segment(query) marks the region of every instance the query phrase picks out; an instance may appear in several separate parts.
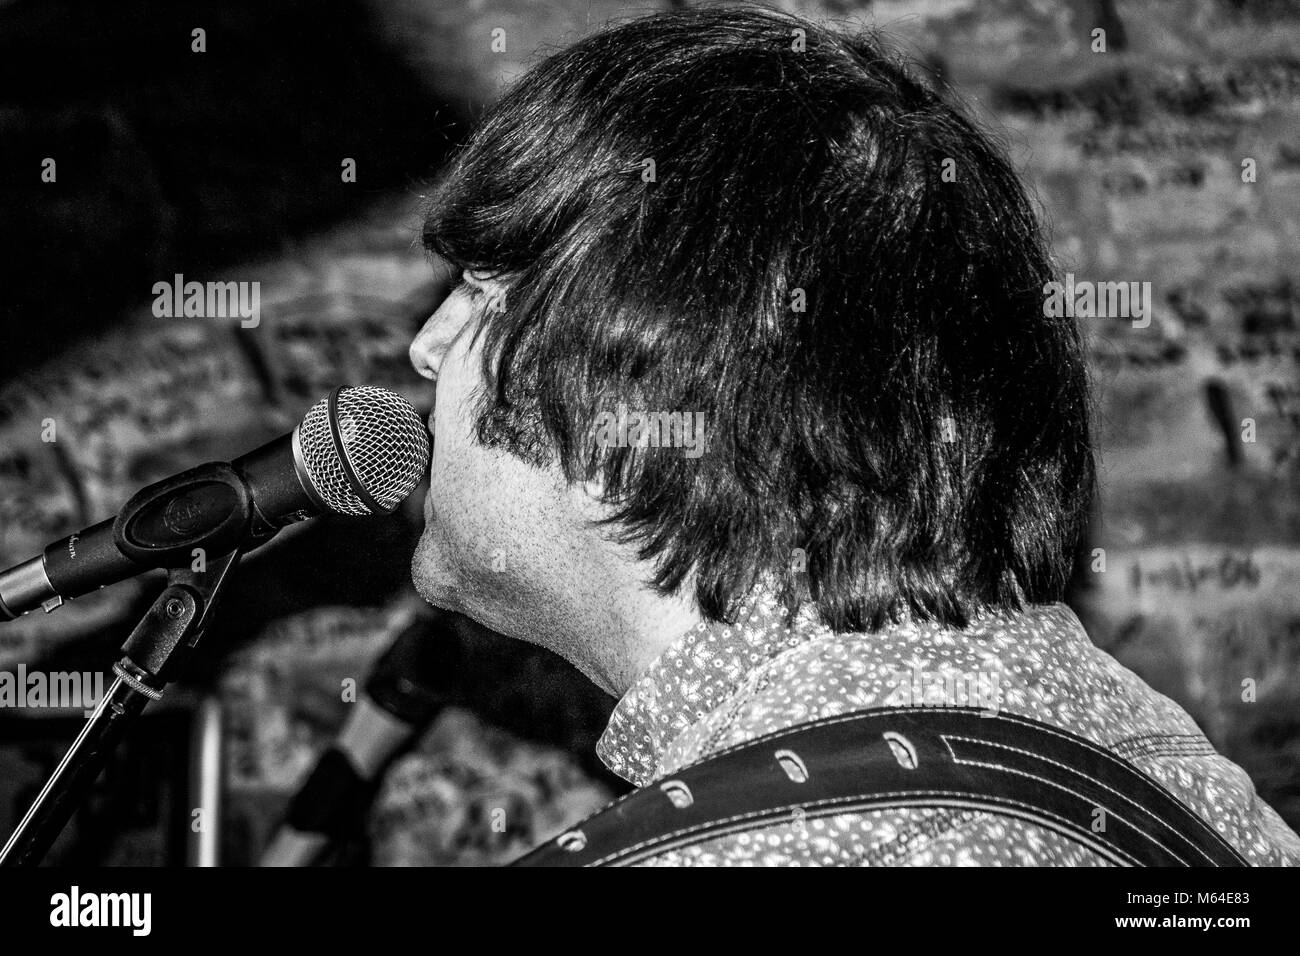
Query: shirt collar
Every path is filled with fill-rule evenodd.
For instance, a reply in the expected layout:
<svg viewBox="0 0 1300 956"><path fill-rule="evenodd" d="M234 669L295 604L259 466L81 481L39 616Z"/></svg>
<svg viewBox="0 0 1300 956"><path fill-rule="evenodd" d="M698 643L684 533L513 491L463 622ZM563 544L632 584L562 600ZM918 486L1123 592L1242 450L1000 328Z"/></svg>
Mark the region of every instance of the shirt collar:
<svg viewBox="0 0 1300 956"><path fill-rule="evenodd" d="M660 759L666 747L685 730L731 697L751 672L788 649L831 632L815 621L809 607L792 622L783 607L765 592L747 601L733 624L699 623L665 650L619 701L597 746L597 754L611 771L641 787L654 780Z"/></svg>

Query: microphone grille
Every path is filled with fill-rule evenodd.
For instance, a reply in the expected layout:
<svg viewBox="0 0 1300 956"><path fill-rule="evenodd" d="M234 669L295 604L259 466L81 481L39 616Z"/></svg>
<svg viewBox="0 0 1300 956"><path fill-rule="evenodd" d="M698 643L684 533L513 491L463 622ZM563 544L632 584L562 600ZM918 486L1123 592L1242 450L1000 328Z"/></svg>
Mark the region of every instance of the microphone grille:
<svg viewBox="0 0 1300 956"><path fill-rule="evenodd" d="M297 429L302 465L323 503L333 511L354 516L390 512L416 488L429 468L430 446L427 428L415 409L402 397L386 389L373 386L358 386L337 389L310 409Z"/></svg>

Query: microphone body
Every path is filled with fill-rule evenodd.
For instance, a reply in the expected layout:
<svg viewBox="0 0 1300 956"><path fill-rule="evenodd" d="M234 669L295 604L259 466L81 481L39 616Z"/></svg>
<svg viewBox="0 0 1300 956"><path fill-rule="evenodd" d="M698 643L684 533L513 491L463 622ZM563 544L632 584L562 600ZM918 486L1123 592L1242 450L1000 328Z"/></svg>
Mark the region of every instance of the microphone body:
<svg viewBox="0 0 1300 956"><path fill-rule="evenodd" d="M336 390L316 405L295 429L232 461L208 463L151 484L134 495L117 515L49 544L40 555L0 572L0 621L10 620L39 607L50 612L67 601L149 570L186 567L227 553L241 545L247 551L264 543L286 525L331 511L360 515L389 512L418 484L428 466L428 435L416 412L404 399L383 389L366 386Z"/></svg>
<svg viewBox="0 0 1300 956"><path fill-rule="evenodd" d="M117 515L51 543L40 555L0 573L0 619L8 620L41 606L49 611L72 599L148 570L191 565L197 558L224 554L243 541L268 538L286 524L318 515L326 510L293 454L295 430L232 462L205 464L149 485L134 495Z"/></svg>

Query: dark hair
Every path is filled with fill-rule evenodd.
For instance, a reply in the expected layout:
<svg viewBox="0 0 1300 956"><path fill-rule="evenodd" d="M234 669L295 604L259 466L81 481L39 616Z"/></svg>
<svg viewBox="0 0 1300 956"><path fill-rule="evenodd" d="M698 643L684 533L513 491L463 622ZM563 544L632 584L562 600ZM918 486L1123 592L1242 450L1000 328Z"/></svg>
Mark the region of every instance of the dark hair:
<svg viewBox="0 0 1300 956"><path fill-rule="evenodd" d="M534 67L497 102L431 194L424 234L426 247L461 267L497 273L510 283L505 307L482 320L486 387L479 410L478 439L536 463L558 460L568 481L602 478L618 535L655 563L654 587L675 592L693 571L698 604L709 619L729 620L754 586L766 582L792 611L811 600L822 620L837 631L877 629L907 613L962 627L977 611L1059 600L1091 500L1094 478L1085 365L1073 320L1044 317L1044 286L1054 275L1036 220L1013 168L972 121L917 79L870 34L844 37L806 20L750 8L711 8L651 16L589 37ZM698 459L663 449L610 448L593 441L593 421L617 400L639 409L704 412L708 450Z"/></svg>

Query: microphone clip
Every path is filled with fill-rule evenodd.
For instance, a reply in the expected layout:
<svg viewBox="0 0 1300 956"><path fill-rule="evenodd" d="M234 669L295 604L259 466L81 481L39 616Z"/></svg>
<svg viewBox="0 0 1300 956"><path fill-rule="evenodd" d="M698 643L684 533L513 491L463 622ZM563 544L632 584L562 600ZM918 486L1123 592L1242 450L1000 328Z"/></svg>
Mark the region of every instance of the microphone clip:
<svg viewBox="0 0 1300 956"><path fill-rule="evenodd" d="M143 567L185 568L206 563L207 556L224 554L239 546L247 537L254 514L252 498L243 479L227 462L211 462L159 481L137 492L122 508L113 524L113 541L123 554Z"/></svg>

